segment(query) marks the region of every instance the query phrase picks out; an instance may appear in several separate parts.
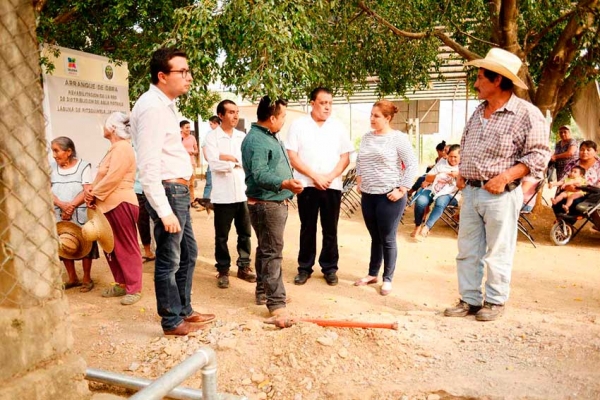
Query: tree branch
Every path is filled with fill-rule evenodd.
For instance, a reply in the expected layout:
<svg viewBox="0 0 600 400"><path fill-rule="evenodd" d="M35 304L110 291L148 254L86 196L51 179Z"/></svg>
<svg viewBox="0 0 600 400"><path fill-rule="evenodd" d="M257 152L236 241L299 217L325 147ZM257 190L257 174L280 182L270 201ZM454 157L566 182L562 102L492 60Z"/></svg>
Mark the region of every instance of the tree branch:
<svg viewBox="0 0 600 400"><path fill-rule="evenodd" d="M415 33L401 30L396 27L374 11L365 4L363 0L358 1L358 5L361 9L380 23L392 31L395 35L403 37L410 39L422 39L430 35L428 34L430 33L424 32Z"/></svg>
<svg viewBox="0 0 600 400"><path fill-rule="evenodd" d="M543 30L536 34L532 35L529 44L528 41L530 37L528 32L525 36L524 47L524 52L527 56L539 43L545 36L547 34L559 24L572 17L576 10L572 10L563 15L546 26Z"/></svg>

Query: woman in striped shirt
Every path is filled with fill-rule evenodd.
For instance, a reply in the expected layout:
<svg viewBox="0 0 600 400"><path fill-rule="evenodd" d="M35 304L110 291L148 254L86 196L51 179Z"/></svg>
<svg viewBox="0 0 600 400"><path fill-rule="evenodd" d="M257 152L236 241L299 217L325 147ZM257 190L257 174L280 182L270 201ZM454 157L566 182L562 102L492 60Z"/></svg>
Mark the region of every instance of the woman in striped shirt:
<svg viewBox="0 0 600 400"><path fill-rule="evenodd" d="M374 104L370 117L372 130L363 136L357 158L357 175L358 189L362 194L361 207L366 226L371 237L371 251L368 276L355 282L355 286L362 286L377 283L382 262L384 266L383 281L380 293L384 296L392 292L392 282L397 256L396 236L398 225L407 203L406 193L411 186L417 174L418 164L408 137L405 133L392 129L390 122L399 109L391 101L381 100Z"/></svg>

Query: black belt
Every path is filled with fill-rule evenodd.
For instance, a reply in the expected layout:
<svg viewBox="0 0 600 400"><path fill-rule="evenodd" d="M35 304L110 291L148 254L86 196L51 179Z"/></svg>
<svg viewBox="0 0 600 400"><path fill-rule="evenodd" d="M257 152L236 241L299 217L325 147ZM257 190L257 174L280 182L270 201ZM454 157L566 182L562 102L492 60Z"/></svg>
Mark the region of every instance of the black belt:
<svg viewBox="0 0 600 400"><path fill-rule="evenodd" d="M490 181L488 180L473 180L469 179L465 181L466 185L467 185L478 188L482 188ZM509 183L505 186L505 192L509 192L514 190L515 189L520 185L520 179L515 180Z"/></svg>

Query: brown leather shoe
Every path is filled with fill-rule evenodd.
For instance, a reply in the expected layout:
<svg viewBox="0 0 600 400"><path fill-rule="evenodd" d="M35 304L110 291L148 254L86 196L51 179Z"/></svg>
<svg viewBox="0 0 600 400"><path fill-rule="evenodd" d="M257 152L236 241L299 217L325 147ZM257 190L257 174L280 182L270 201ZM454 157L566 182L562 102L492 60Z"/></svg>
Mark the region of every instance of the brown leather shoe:
<svg viewBox="0 0 600 400"><path fill-rule="evenodd" d="M445 309L444 314L447 317L466 317L464 316L475 314L481 310L481 306L473 306L460 299L456 306Z"/></svg>
<svg viewBox="0 0 600 400"><path fill-rule="evenodd" d="M191 315L185 318L184 319L185 322L192 323L207 323L212 321L216 318L214 314L202 314L198 312L194 311Z"/></svg>
<svg viewBox="0 0 600 400"><path fill-rule="evenodd" d="M253 271L251 267L245 266L247 267L238 267L237 277L248 282L252 283L256 282L256 275Z"/></svg>
<svg viewBox="0 0 600 400"><path fill-rule="evenodd" d="M484 302L484 306L477 312L475 316L476 320L481 321L492 321L497 319L503 314L504 310L504 305L491 303L487 302Z"/></svg>
<svg viewBox="0 0 600 400"><path fill-rule="evenodd" d="M194 324L184 321L174 329L170 330L163 330L164 334L167 335L185 336L192 332L202 330L207 328L207 325L202 325Z"/></svg>

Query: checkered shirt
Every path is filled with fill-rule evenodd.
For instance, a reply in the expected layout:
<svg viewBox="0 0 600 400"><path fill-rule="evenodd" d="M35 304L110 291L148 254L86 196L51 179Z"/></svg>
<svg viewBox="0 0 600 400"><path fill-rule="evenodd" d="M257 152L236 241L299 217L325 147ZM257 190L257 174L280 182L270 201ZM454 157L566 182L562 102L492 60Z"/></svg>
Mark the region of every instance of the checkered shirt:
<svg viewBox="0 0 600 400"><path fill-rule="evenodd" d="M486 101L479 105L468 122L461 140L461 160L459 168L460 174L463 178L473 180L490 180L518 163L526 165L530 171L530 175L541 178L551 156L549 145L549 130L542 114L537 107L513 94L507 103L492 114L484 128L483 119Z"/></svg>

